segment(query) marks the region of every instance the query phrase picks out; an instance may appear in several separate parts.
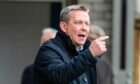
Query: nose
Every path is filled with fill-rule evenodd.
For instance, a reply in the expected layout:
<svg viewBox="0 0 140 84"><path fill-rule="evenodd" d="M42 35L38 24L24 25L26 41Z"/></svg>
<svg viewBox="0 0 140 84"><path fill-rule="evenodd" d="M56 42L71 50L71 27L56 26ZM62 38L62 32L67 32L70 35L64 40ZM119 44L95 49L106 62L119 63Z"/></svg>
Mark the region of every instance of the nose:
<svg viewBox="0 0 140 84"><path fill-rule="evenodd" d="M83 24L82 27L82 31L86 31L87 30L89 26L87 24Z"/></svg>

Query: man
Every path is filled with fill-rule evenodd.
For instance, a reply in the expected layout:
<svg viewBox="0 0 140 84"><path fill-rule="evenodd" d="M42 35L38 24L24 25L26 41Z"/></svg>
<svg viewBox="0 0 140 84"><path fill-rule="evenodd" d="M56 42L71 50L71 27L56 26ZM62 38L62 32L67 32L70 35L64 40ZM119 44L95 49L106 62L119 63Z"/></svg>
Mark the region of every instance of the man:
<svg viewBox="0 0 140 84"><path fill-rule="evenodd" d="M97 39L96 40L91 42L87 41L88 33L89 35L89 30L90 18L88 14L89 10L84 6L80 5L71 5L73 6L69 6L63 9L60 14L60 29L56 35L56 37L54 39L50 40L43 44L38 53L34 65L35 63L35 70L36 80L37 80L39 84L96 84L96 58L101 56L102 54L106 52L105 39L106 41L109 37L108 36L104 36Z"/></svg>
<svg viewBox="0 0 140 84"><path fill-rule="evenodd" d="M57 30L53 28L47 27L48 28L44 28L42 31L42 34L40 42L41 46L45 41L51 40L50 39L54 38L57 32Z"/></svg>
<svg viewBox="0 0 140 84"><path fill-rule="evenodd" d="M32 63L31 65L27 66L24 70L22 75L21 84L37 84L39 83L35 82L34 75L34 68L33 70L34 66ZM49 28L44 28L42 31L42 37L41 35L40 45L41 45L45 42L55 37L57 31L55 29L51 28L47 27Z"/></svg>

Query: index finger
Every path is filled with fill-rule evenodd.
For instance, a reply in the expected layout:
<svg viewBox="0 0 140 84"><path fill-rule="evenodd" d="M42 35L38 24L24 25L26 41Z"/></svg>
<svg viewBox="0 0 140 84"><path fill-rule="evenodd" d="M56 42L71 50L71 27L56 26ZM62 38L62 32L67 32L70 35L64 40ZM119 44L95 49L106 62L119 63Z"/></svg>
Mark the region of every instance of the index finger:
<svg viewBox="0 0 140 84"><path fill-rule="evenodd" d="M99 37L99 40L101 41L105 41L110 38L109 37L109 36L103 36Z"/></svg>

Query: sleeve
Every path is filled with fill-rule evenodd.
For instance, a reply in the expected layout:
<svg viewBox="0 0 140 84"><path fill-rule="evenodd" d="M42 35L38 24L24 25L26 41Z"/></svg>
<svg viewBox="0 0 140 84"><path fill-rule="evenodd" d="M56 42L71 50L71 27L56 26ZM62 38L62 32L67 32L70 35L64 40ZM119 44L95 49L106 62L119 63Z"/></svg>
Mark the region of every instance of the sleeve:
<svg viewBox="0 0 140 84"><path fill-rule="evenodd" d="M92 55L89 49L88 49L84 51L79 54L77 55L79 56L72 56L74 57L66 62L63 61L60 55L61 54L58 54L57 50L51 49L53 48L48 47L44 46L46 47L40 49L35 62L35 67L37 70L38 71L42 74L43 78L45 78L45 82L46 81L52 84L67 84L72 81L79 77L79 76L85 72L91 67L95 66L96 60Z"/></svg>

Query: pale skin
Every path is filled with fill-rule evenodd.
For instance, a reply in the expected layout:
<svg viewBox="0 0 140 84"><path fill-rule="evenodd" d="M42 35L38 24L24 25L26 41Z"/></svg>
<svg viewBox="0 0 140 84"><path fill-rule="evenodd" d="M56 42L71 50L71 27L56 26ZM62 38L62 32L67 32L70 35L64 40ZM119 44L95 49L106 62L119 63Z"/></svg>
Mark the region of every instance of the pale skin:
<svg viewBox="0 0 140 84"><path fill-rule="evenodd" d="M109 40L109 36L102 36L98 38L92 41L91 40L91 44L89 48L94 57L97 56L99 56L106 52L107 50L105 42L108 38Z"/></svg>
<svg viewBox="0 0 140 84"><path fill-rule="evenodd" d="M71 12L70 17L68 22L60 22L60 26L61 30L67 34L70 38L75 46L78 47L82 45L84 45L84 44L86 41L89 33L89 29L90 19L88 13L84 11L80 10L74 10L72 11ZM105 41L110 37L108 36L103 36L101 37L100 37L93 41L91 41L91 46L90 44L89 49L94 57L99 56L107 51L106 44L105 46Z"/></svg>

